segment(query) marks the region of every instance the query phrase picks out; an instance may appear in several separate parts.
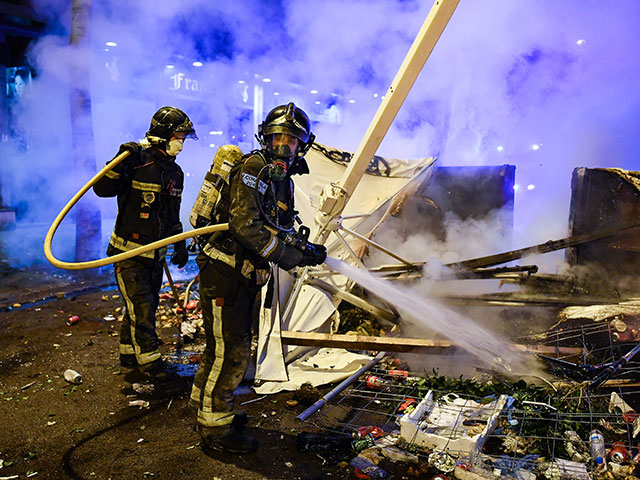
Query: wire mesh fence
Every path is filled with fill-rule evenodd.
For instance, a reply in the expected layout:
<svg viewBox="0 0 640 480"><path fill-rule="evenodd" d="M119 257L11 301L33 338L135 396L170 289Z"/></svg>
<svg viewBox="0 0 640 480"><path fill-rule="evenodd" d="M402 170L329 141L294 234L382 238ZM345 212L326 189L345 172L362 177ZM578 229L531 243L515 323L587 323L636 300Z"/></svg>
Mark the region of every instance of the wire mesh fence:
<svg viewBox="0 0 640 480"><path fill-rule="evenodd" d="M566 324L547 333L519 339L519 343L535 343L549 347L580 347L579 355L547 355L558 362L545 360L548 370L556 374L532 383L517 379L488 375L485 369L472 379L452 378L440 374L402 370L388 357L360 377L328 406L310 419L315 426L331 433L350 435L356 439L377 432L376 442L363 443L370 447L384 437L395 437L399 445L415 454L423 462L445 472L452 472L456 465L488 476L531 478L536 475L548 478L595 478L600 475L629 476L637 466L640 421L633 405L640 400L640 363L634 356L620 366L602 386L589 389L590 379L608 365L615 364L636 346L634 334L625 337L612 321L587 324ZM594 453L590 440L593 431L601 432L606 453ZM596 462L598 456L603 456L603 464Z"/></svg>

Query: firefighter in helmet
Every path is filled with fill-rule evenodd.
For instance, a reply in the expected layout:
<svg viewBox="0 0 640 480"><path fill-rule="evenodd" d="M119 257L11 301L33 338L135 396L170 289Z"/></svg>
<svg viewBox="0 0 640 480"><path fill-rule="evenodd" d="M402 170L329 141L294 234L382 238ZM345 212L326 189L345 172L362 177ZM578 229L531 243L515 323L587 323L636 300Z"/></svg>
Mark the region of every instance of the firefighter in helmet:
<svg viewBox="0 0 640 480"><path fill-rule="evenodd" d="M107 250L107 255L113 256L182 232L180 209L184 175L176 160L186 138L198 139L193 125L188 116L178 108L167 106L161 108L153 115L149 129L141 143L128 142L121 145L118 154L129 151L128 157L105 174L92 188L99 197L117 197L118 211L113 232ZM163 360L159 351L155 317L163 275L163 263L168 250L164 247L114 264L117 284L125 306L119 346L120 364L124 371L132 371L134 378L146 378L161 381L173 378L172 369ZM174 244L171 262L179 268L183 268L189 259L184 240Z"/></svg>
<svg viewBox="0 0 640 480"><path fill-rule="evenodd" d="M313 266L323 263L326 257L326 248L299 238L293 229L295 216L292 175L310 173L304 157L314 140L309 119L303 110L290 103L274 108L259 126L257 137L262 147L247 154L231 170L228 183L223 185L219 200L211 218L212 223L229 223L229 231L215 233L201 245L197 261L199 267L200 295L206 339L206 343L192 389L190 405L198 409L196 430L201 434L201 448L207 454L216 451L234 454L253 453L258 447L258 442L243 432L247 420L244 414L234 409L233 393L242 380L250 360L251 331L259 289L268 281L272 263L287 271L299 266Z"/></svg>

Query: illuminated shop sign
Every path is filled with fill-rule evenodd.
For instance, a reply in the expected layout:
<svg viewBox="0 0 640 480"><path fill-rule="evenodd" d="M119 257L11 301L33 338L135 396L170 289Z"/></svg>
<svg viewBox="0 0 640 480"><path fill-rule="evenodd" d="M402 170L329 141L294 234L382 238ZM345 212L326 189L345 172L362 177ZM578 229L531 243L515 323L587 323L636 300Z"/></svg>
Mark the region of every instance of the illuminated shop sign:
<svg viewBox="0 0 640 480"><path fill-rule="evenodd" d="M183 72L178 72L171 76L170 77L171 83L168 90L184 92L193 93L200 95L208 92L208 87L205 83L195 79L187 77Z"/></svg>

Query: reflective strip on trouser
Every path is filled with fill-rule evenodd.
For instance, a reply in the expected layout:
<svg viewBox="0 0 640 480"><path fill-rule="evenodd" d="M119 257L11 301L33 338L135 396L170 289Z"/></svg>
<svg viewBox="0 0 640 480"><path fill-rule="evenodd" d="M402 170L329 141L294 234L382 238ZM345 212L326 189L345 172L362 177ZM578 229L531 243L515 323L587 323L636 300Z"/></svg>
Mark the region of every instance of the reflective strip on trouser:
<svg viewBox="0 0 640 480"><path fill-rule="evenodd" d="M161 359L161 355L158 349L159 342L156 331L155 313L158 305L163 272L162 266L156 263L152 266L133 259L116 263L116 280L125 305L125 309L120 336L120 350L121 359L134 355L138 365L145 365Z"/></svg>
<svg viewBox="0 0 640 480"><path fill-rule="evenodd" d="M110 245L115 248L121 251L125 252L130 251L143 246L143 244L137 243L131 240L127 240L117 235L113 232L110 238ZM156 250L152 250L139 255L137 256L148 258L152 260L156 258L156 253L158 259L163 259L166 255L169 247L163 247Z"/></svg>
<svg viewBox="0 0 640 480"><path fill-rule="evenodd" d="M252 311L256 295L242 283L238 283L237 279L227 278L223 286L234 285L238 286L227 296L225 305L216 305L218 296L221 292L220 284L224 278L210 266L213 262L200 271L200 294L206 340L206 344L194 382L190 399L191 403L199 405L198 424L217 430L214 435L223 436L232 432L231 422L234 416L234 400L233 393L241 382L248 365L250 358ZM237 272L233 271L233 275L238 276Z"/></svg>

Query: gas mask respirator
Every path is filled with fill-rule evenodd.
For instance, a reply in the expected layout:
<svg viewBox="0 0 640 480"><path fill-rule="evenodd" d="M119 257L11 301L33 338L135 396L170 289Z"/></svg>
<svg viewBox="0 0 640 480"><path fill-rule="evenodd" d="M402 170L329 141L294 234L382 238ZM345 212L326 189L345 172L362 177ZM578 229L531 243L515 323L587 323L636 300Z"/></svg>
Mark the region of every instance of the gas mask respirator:
<svg viewBox="0 0 640 480"><path fill-rule="evenodd" d="M171 156L176 156L182 151L183 147L183 140L173 139L167 143L166 149L166 153Z"/></svg>

